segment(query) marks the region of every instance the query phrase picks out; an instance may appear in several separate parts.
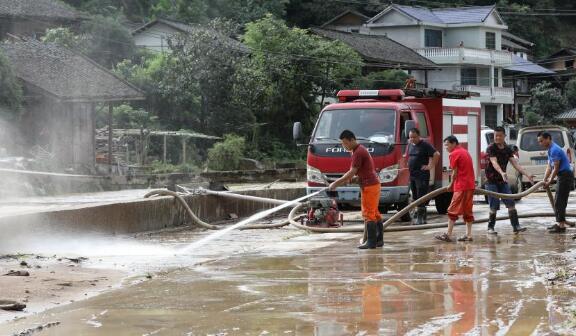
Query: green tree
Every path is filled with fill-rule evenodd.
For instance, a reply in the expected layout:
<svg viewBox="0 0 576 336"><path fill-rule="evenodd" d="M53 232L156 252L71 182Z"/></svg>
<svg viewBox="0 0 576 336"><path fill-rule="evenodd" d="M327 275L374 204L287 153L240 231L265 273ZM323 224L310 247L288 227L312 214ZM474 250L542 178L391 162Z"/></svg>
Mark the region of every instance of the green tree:
<svg viewBox="0 0 576 336"><path fill-rule="evenodd" d="M130 31L121 24L119 17L114 17L94 16L92 19L85 22L81 25L82 40L80 49L89 57L107 68L111 68L119 62L133 56L136 48Z"/></svg>
<svg viewBox="0 0 576 336"><path fill-rule="evenodd" d="M569 108L575 108L576 106L576 78L573 78L567 82L564 89L565 91L565 95L567 103Z"/></svg>
<svg viewBox="0 0 576 336"><path fill-rule="evenodd" d="M22 90L18 80L15 75L7 59L0 50L0 115L8 119L14 119L21 106L22 98Z"/></svg>
<svg viewBox="0 0 576 336"><path fill-rule="evenodd" d="M358 79L353 83L352 87L362 89L398 89L403 88L407 80L410 76L405 72L401 70L385 70L371 73L363 77Z"/></svg>
<svg viewBox="0 0 576 336"><path fill-rule="evenodd" d="M528 106L528 111L538 114L544 122L553 122L557 115L565 111L567 104L559 89L553 88L549 82L544 82L539 84L531 90L531 97Z"/></svg>
<svg viewBox="0 0 576 336"><path fill-rule="evenodd" d="M51 28L46 30L45 35L40 39L44 42L52 42L70 49L79 49L81 40L80 37L75 34L67 27L58 27L56 28Z"/></svg>
<svg viewBox="0 0 576 336"><path fill-rule="evenodd" d="M228 170L236 170L239 166L240 160L243 156L245 148L245 140L243 137L232 134L225 134L223 142L216 143L208 152L208 167L213 170L227 171Z"/></svg>
<svg viewBox="0 0 576 336"><path fill-rule="evenodd" d="M247 95L245 99L253 99L252 105L260 107L254 112L258 123L269 123L262 130L262 139L276 138L286 143L290 141L291 124L295 121L302 121L306 127L310 128L320 108L317 98L327 95L334 95L335 89L348 79L360 76L362 62L358 54L348 47L338 42L330 42L310 34L305 30L297 28L290 28L282 21L268 15L263 19L247 24L243 40L251 51L251 57L247 66L249 70L245 82L245 87L253 91L253 95ZM261 141L263 151L270 145L270 141Z"/></svg>
<svg viewBox="0 0 576 336"><path fill-rule="evenodd" d="M199 27L190 33L178 35L168 41L173 56L171 62L168 62L166 72L162 84L172 97L185 100L177 103L200 105L199 109L192 110L194 119L191 124L196 130L218 134L228 133L234 130L242 129L254 120L250 110L241 109L236 103L234 88L241 84L237 71L247 57L247 52L241 44L231 38L237 32L237 26L228 21L215 20L201 28Z"/></svg>

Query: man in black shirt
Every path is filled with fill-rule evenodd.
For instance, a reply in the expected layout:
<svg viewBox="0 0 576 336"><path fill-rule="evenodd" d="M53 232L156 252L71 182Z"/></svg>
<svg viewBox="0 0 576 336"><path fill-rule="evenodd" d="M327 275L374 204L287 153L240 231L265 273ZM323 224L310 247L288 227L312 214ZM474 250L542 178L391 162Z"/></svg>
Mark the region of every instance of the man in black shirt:
<svg viewBox="0 0 576 336"><path fill-rule="evenodd" d="M516 170L527 177L533 184L533 176L529 175L519 164L514 155L513 149L505 143L505 129L499 126L494 129L494 143L487 147L486 152L490 160L485 169L486 181L485 189L491 191L501 193L510 194L511 190L508 181L506 170L509 161ZM508 209L510 220L514 233L518 233L526 230L526 228L521 228L519 222L514 200L510 199L503 199L502 201ZM490 209L488 228L488 234L498 234L495 230L496 215L500 205L500 199L492 197L488 197Z"/></svg>
<svg viewBox="0 0 576 336"><path fill-rule="evenodd" d="M414 128L409 131L409 137L410 143L408 151L409 157L410 184L413 200L416 200L427 194L429 189L430 176L430 172L436 165L441 154L431 145L421 139L419 129ZM426 204L423 204L418 207L414 224L426 224Z"/></svg>

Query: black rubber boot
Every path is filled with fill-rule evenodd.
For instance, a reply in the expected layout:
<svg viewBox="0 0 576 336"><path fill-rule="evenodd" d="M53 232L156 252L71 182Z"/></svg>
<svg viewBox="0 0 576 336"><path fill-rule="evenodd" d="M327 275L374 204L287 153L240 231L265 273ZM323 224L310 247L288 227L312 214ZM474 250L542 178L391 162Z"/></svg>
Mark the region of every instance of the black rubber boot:
<svg viewBox="0 0 576 336"><path fill-rule="evenodd" d="M518 233L521 232L526 231L526 228L521 228L519 223L518 214L516 209L512 210L509 210L509 214L510 222L513 228L514 233Z"/></svg>
<svg viewBox="0 0 576 336"><path fill-rule="evenodd" d="M496 219L496 213L490 213L489 216L488 226L488 230L493 230L495 229Z"/></svg>
<svg viewBox="0 0 576 336"><path fill-rule="evenodd" d="M367 239L365 243L357 247L360 249L372 249L376 248L377 230L377 223L372 221L366 223L366 227Z"/></svg>
<svg viewBox="0 0 576 336"><path fill-rule="evenodd" d="M425 218L422 220L422 224L428 224L428 210L427 212L426 207L422 208L422 218Z"/></svg>
<svg viewBox="0 0 576 336"><path fill-rule="evenodd" d="M425 216L426 208L418 207L417 210L416 217L417 215L416 224L416 225L420 225L425 224Z"/></svg>
<svg viewBox="0 0 576 336"><path fill-rule="evenodd" d="M384 243L383 238L383 222L384 221L380 220L376 223L377 236L376 234L376 247L383 247Z"/></svg>

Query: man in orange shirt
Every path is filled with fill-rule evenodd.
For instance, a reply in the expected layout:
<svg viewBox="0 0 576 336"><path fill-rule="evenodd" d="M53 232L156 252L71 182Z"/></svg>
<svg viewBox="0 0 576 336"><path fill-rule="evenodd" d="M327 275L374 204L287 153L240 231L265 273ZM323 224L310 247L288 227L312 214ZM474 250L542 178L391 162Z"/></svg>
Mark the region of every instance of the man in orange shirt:
<svg viewBox="0 0 576 336"><path fill-rule="evenodd" d="M444 141L444 145L449 154L450 164L452 171L451 182L447 189L454 191L451 203L448 209L448 214L449 220L447 232L441 235L436 236L435 238L443 241L450 242L454 225L459 216L462 216L466 226L466 235L458 238L458 241L472 241L472 222L474 221L473 210L473 199L475 187L475 175L472 158L467 150L460 146L458 140L454 135L449 135Z"/></svg>
<svg viewBox="0 0 576 336"><path fill-rule="evenodd" d="M375 169L373 160L365 147L358 143L353 132L345 129L340 136L342 146L348 151L352 152L352 163L349 171L337 180L330 184L329 190L334 190L339 186L350 183L353 179L357 181L360 186L361 192L361 203L362 215L365 222L366 242L357 247L361 249L371 249L383 246L383 225L381 216L378 209L380 198L380 182Z"/></svg>

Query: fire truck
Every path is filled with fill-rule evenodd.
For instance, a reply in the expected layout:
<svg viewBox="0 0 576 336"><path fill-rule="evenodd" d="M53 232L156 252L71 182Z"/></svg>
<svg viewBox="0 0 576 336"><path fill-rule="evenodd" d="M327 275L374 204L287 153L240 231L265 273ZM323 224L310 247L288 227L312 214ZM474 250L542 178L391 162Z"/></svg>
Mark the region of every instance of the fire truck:
<svg viewBox="0 0 576 336"><path fill-rule="evenodd" d="M384 214L389 210L400 210L410 203L408 159L408 131L413 128L418 128L423 139L433 145L441 154L441 158L431 174L431 189L442 187L449 184L450 175L448 154L443 146L443 139L450 135L455 135L463 147L467 148L473 159L478 185L480 168L480 136L481 110L479 101L468 99L473 94L466 92L429 89L391 90L344 90L337 92L338 102L326 106L321 112L309 139L304 145L308 147L307 160L307 192L312 193L327 186L349 170L351 163L351 154L340 145L339 136L343 130L348 129L354 132L359 142L365 146L374 159L375 167L381 183L380 209ZM337 189L337 201L339 206L357 206L361 203L359 185L347 185ZM446 214L452 195L444 193L434 201L438 213ZM296 122L293 126L293 135L296 142L302 142L303 138L302 123Z"/></svg>

